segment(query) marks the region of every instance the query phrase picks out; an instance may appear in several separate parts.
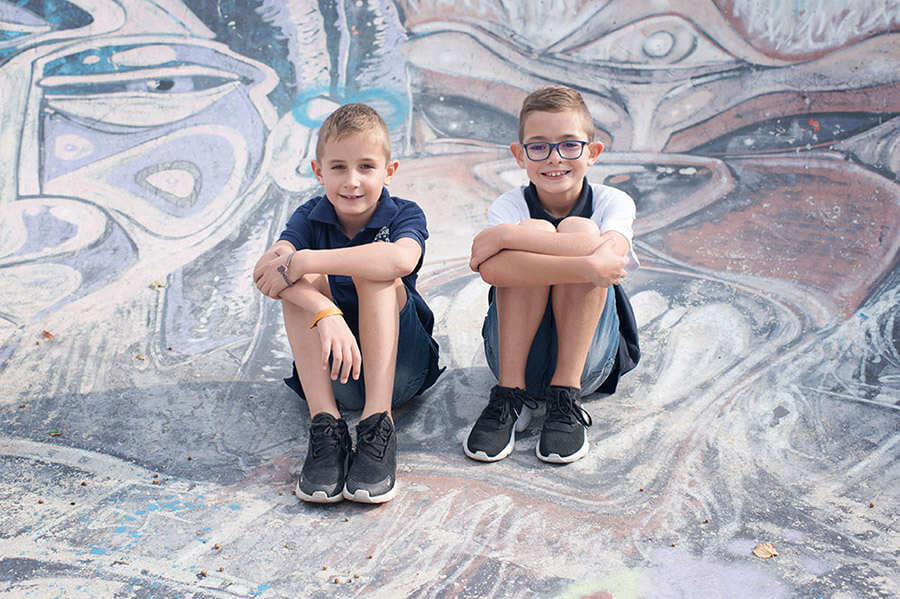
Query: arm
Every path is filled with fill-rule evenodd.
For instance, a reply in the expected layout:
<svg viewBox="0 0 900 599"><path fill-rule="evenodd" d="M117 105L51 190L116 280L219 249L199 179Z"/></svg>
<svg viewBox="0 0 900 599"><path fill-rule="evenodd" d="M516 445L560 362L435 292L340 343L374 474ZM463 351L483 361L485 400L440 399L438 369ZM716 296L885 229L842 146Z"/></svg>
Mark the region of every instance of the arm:
<svg viewBox="0 0 900 599"><path fill-rule="evenodd" d="M520 250L503 250L484 261L480 265L479 271L484 281L495 286L506 287L548 286L566 284L592 284L605 287L619 282L626 274L625 267L628 263L627 255L630 245L625 237L619 233L611 231L599 236L599 246L586 254L560 255ZM570 235L577 236L582 234L548 234L562 237Z"/></svg>
<svg viewBox="0 0 900 599"><path fill-rule="evenodd" d="M415 239L408 237L403 237L393 242L376 242L352 247L323 250L301 250L297 252L291 262L288 272L289 280L294 281L306 274L342 275L376 281L389 281L408 275L413 272L418 264L422 252L421 247Z"/></svg>
<svg viewBox="0 0 900 599"><path fill-rule="evenodd" d="M266 296L278 300L280 291L287 287L287 283L277 269L284 264L287 258L295 249L291 243L280 239L264 253L257 262L254 268L253 277L258 289Z"/></svg>
<svg viewBox="0 0 900 599"><path fill-rule="evenodd" d="M292 283L298 281L306 274L342 275L377 281L389 281L412 273L418 264L422 249L417 241L408 237L403 237L394 242L378 242L345 248L321 250L306 249L295 251L293 245L286 241L279 241L260 258L254 270L254 279L259 290L265 295L274 299L280 299L288 284L277 268L286 264L289 256L293 255L288 266L287 277Z"/></svg>
<svg viewBox="0 0 900 599"><path fill-rule="evenodd" d="M585 256L597 249L603 238L598 232L578 232L564 233L544 230L533 227L525 227L515 224L505 223L489 227L477 234L473 241L470 264L472 270L479 271L481 263L504 250L517 250L549 256Z"/></svg>

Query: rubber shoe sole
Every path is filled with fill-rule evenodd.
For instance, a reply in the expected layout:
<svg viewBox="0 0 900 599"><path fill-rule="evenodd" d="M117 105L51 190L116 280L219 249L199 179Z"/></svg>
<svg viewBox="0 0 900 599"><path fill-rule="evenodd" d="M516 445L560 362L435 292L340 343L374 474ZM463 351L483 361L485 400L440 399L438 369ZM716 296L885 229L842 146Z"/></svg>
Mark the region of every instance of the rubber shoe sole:
<svg viewBox="0 0 900 599"><path fill-rule="evenodd" d="M558 464L566 464L574 462L584 457L588 452L589 448L589 444L585 430L584 443L578 451L568 456L563 457L556 453L552 453L546 456L541 453L540 448L540 439L535 448L535 453L538 459L544 462Z"/></svg>
<svg viewBox="0 0 900 599"><path fill-rule="evenodd" d="M371 496L368 490L364 489L359 489L351 494L345 485L341 498L360 503L375 504L385 503L393 499L397 490L397 485L395 481L394 486L388 491L380 495L375 496Z"/></svg>
<svg viewBox="0 0 900 599"><path fill-rule="evenodd" d="M314 503L335 503L343 500L344 496L340 492L334 496L330 497L324 491L320 490L315 491L311 494L308 494L301 490L299 479L295 487L295 493L297 497L304 501Z"/></svg>
<svg viewBox="0 0 900 599"><path fill-rule="evenodd" d="M464 452L466 456L474 460L485 462L495 462L504 459L510 455L515 445L515 427L511 432L509 441L499 453L494 456L488 456L484 451L480 450L474 452L469 449L468 444L468 437L463 443Z"/></svg>

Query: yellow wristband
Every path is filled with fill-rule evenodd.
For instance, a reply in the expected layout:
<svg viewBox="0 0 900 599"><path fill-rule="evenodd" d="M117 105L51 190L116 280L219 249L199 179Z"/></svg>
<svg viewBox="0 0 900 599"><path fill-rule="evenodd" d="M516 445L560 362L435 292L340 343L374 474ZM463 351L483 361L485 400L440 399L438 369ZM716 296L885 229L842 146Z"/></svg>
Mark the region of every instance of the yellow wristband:
<svg viewBox="0 0 900 599"><path fill-rule="evenodd" d="M343 312L339 308L335 306L331 306L321 310L315 314L313 321L309 328L312 329L316 327L318 322L322 319L326 317L337 315L343 315Z"/></svg>

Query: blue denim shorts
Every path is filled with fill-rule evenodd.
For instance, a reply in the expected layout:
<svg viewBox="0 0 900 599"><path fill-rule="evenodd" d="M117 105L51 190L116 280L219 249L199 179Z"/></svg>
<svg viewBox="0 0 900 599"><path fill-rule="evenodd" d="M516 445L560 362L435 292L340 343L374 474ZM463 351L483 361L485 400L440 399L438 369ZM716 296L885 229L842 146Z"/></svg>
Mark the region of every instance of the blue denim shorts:
<svg viewBox="0 0 900 599"><path fill-rule="evenodd" d="M434 347L431 336L427 332L418 317L414 302L410 296L399 315L399 328L398 351L392 398L392 408L399 407L419 393L429 373L433 357ZM363 355L363 366L359 380L349 378L347 382L331 381L336 402L340 410L362 410L365 402L365 388L363 374L367 357ZM305 399L295 364L290 378L285 379L286 384Z"/></svg>
<svg viewBox="0 0 900 599"><path fill-rule="evenodd" d="M609 375L614 365L619 343L619 324L613 288L609 286L606 302L589 349L581 378L582 395L586 395L595 391ZM526 390L532 397L540 398L548 388L556 367L557 347L557 335L551 306L549 302L547 308L533 340L526 364ZM499 378L499 333L496 300L493 297L484 321L482 330L486 359L493 374Z"/></svg>

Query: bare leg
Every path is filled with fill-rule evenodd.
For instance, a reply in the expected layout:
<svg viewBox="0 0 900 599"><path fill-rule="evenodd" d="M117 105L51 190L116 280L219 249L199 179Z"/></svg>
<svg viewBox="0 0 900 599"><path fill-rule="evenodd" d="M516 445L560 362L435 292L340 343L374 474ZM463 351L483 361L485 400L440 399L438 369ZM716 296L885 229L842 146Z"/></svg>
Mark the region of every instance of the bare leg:
<svg viewBox="0 0 900 599"><path fill-rule="evenodd" d="M554 285L551 299L557 332L558 347L556 368L550 385L581 388L581 377L591 342L606 300L607 288L588 284ZM586 232L593 228L599 234L596 224L585 218L569 218L560 223L558 232Z"/></svg>
<svg viewBox="0 0 900 599"><path fill-rule="evenodd" d="M329 370L323 370L321 362L321 342L317 330L308 328L314 315L288 300L281 300L286 330L292 353L310 412L310 418L324 411L337 418L341 416L335 400ZM331 297L327 277L323 275L307 275L301 283L310 285L326 296Z"/></svg>
<svg viewBox="0 0 900 599"><path fill-rule="evenodd" d="M541 320L546 309L550 292L550 287L511 287L497 288L495 292L499 331L499 369L498 384L503 387L526 389L526 369L528 353ZM552 224L546 221L529 219L519 224L523 226L529 226L554 231Z"/></svg>
<svg viewBox="0 0 900 599"><path fill-rule="evenodd" d="M387 281L373 281L354 279L359 301L359 329L360 348L363 358L363 375L365 386L365 403L361 417L361 421L374 414L391 411L399 332L399 314L407 300L406 290L401 280Z"/></svg>

